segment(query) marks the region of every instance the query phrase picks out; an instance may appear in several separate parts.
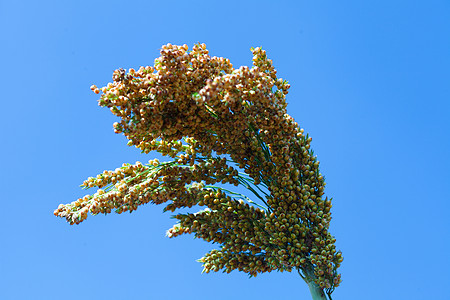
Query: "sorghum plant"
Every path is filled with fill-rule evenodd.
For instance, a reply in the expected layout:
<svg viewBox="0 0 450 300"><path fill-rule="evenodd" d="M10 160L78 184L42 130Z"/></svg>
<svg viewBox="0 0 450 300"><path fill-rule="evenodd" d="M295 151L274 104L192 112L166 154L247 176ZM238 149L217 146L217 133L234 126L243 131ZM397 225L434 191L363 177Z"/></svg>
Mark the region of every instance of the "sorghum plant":
<svg viewBox="0 0 450 300"><path fill-rule="evenodd" d="M325 179L319 171L319 163L310 147L311 139L287 113L285 98L290 86L286 81L277 77L272 62L261 48L252 48L254 66L235 69L228 59L209 56L204 44L196 44L190 52L186 45L180 46L168 44L162 47L161 56L155 60L154 66L140 67L139 71L118 69L113 72L113 82L102 88L90 87L97 94L101 94L98 105L107 107L122 120L114 124L115 132L124 134L131 144L146 153L156 151L172 159L163 163L154 158L147 163L124 164L119 168L89 178L81 185L86 188L98 187L94 194L85 196L69 204L61 204L54 212L55 216L64 217L71 224L78 224L87 218L88 214L132 212L145 203L165 204L164 210L173 212L178 208L204 207L199 212L174 215L179 222L167 231L169 238L190 232L199 238L220 244L220 248L213 250L200 259L206 272L223 270L228 273L236 269L254 276L263 272L296 270L307 283L314 299L331 299L331 294L341 281L337 269L344 258L335 248L335 239L328 231L331 218L331 200L324 196ZM246 196L226 189L227 184L242 185L248 189L255 201Z"/></svg>

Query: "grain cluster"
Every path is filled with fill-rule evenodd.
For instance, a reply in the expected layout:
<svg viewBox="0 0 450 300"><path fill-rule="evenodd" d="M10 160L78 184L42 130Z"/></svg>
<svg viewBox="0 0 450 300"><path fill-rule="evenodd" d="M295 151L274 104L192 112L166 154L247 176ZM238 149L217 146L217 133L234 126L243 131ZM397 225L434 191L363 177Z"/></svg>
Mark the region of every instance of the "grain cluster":
<svg viewBox="0 0 450 300"><path fill-rule="evenodd" d="M95 193L58 207L53 214L66 218L70 224L79 224L90 214L133 211L144 203L165 204L165 210L173 212L179 208L201 207L197 213L179 213L174 216L179 222L166 232L170 238L186 233L220 245L200 259L206 272L239 270L254 276L261 272L297 270L302 275L314 280L322 288L332 291L341 281L337 270L343 259L340 251L336 250L335 239L329 232L331 217L331 200L324 196L325 180L319 169L319 162L310 148L311 139L287 112L286 96L290 87L287 81L277 77L272 62L261 48L252 48L254 66L235 68L227 58L211 57L204 44L196 44L190 52L186 45L181 46L166 44L153 65L130 70L118 69L113 72L113 81L103 88L90 87L97 94L101 94L99 105L110 109L121 120L113 124L115 132L124 134L132 145L146 153L156 151L172 160L165 162L151 160L147 163L125 164L113 171L105 171L97 176L88 178L82 185L86 188L99 188ZM253 199L226 189L227 185L243 185L251 191Z"/></svg>

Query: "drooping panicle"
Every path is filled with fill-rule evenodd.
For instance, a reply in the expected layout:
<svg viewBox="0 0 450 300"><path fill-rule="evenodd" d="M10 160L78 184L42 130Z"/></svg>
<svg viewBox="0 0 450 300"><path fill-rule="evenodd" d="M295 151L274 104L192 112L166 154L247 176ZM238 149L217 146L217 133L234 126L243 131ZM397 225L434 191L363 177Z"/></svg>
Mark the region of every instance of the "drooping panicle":
<svg viewBox="0 0 450 300"><path fill-rule="evenodd" d="M114 124L115 132L125 134L130 146L134 146L146 153L156 151L172 160L165 162L152 160L147 163L126 164L113 171L106 171L96 177L90 177L81 185L85 188L100 188L92 195L88 195L68 204L59 206L54 215L66 218L72 224L79 224L90 214L133 211L145 203L165 204L164 210L173 212L180 208L201 207L198 213L180 213L174 216L179 222L167 231L169 238L187 233L220 245L220 249L212 250L201 259L205 272L222 270L226 273L236 269L254 276L261 272L298 270L310 277L322 288L330 292L341 283L337 270L342 261L342 254L336 250L334 237L329 232L331 217L331 199L324 196L325 180L319 169L319 162L311 150L311 139L287 112L286 96L290 87L288 82L278 77L271 61L260 47L252 49L254 66L235 69L227 58L211 57L204 44L196 44L190 52L186 45L180 46L168 44L161 48L161 55L153 65L130 70L119 69L113 72L113 81L101 89L94 85L90 88L97 94L101 94L99 105L110 109L120 120ZM227 189L226 185L242 185L250 191L254 199Z"/></svg>

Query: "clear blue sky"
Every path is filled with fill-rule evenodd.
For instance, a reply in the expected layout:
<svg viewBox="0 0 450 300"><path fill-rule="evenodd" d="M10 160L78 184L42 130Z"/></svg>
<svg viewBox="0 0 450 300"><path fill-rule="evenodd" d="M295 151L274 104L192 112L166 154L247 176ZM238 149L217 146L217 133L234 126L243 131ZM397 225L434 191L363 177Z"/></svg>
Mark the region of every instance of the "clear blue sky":
<svg viewBox="0 0 450 300"><path fill-rule="evenodd" d="M206 43L211 55L229 57L235 66L251 64L250 46L262 46L273 60L280 76L288 80L292 86L288 98L288 111L313 138L312 146L321 162L321 169L327 180L326 194L334 198L333 219L330 229L345 257L341 268L343 282L333 295L333 299L450 299L447 286L450 279L450 196L450 1L424 1L64 1L0 1L0 55L2 71L0 75L2 123L0 154L2 158L0 226L0 299L184 299L191 300L216 299L311 299L307 287L297 273L269 273L250 279L242 272L201 274L201 264L195 261L214 246L188 236L168 240L164 232L175 222L160 207L148 205L131 214L90 217L80 226L71 226L51 213L59 204L70 202L87 193L78 187L85 178L119 166L124 162L147 161L155 155L141 155L137 149L127 147L125 137L113 133L112 124L116 120L108 110L97 106L97 96L89 90L91 84L103 85L110 81L113 69L152 65L162 44Z"/></svg>

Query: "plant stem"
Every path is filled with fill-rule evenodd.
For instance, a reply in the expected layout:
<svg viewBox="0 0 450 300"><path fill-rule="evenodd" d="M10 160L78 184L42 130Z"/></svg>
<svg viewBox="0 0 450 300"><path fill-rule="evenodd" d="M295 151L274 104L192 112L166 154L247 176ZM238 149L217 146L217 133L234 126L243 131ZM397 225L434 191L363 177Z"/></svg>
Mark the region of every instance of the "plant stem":
<svg viewBox="0 0 450 300"><path fill-rule="evenodd" d="M324 292L314 281L315 280L310 280L312 281L307 282L313 300L327 300L327 298Z"/></svg>
<svg viewBox="0 0 450 300"><path fill-rule="evenodd" d="M315 282L315 277L312 264L307 266L301 269L303 272L303 276L299 268L298 272L302 279L306 282L308 286L313 300L329 300L326 295L322 288ZM330 299L331 300L331 295L330 297L329 295Z"/></svg>

